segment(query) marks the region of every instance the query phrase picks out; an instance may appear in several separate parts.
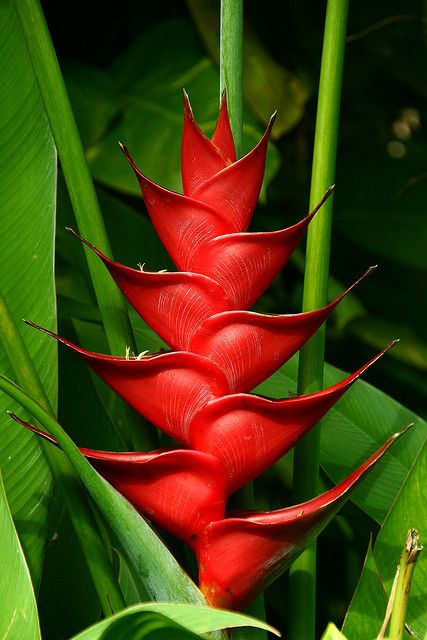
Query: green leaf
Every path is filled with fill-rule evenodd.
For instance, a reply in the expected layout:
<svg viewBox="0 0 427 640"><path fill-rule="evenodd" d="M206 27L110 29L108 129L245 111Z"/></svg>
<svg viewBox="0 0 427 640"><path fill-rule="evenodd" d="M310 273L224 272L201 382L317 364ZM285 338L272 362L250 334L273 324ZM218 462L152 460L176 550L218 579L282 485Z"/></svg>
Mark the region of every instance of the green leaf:
<svg viewBox="0 0 427 640"><path fill-rule="evenodd" d="M427 427L425 422L386 394L360 379L329 412L321 422L322 435L321 440L321 465L335 484L348 475L392 434L411 422L416 423L408 434L384 457L354 493L351 498L359 507L380 523L383 521L392 503L399 491L413 462L423 443ZM296 390L298 358L294 357L280 370L257 388L257 392L276 398L285 397ZM324 382L325 388L343 379L347 374L326 363L325 368Z"/></svg>
<svg viewBox="0 0 427 640"><path fill-rule="evenodd" d="M372 550L372 544L370 540L360 579L345 618L342 630L344 634L353 640L365 640L368 638L375 638L378 634L381 628L386 612L387 600Z"/></svg>
<svg viewBox="0 0 427 640"><path fill-rule="evenodd" d="M106 638L117 640L133 637L129 635L130 630L138 631L138 638L151 637L149 632L154 620L158 622L157 628L163 628L165 632L172 630L182 629L198 636L222 629L248 626L267 630L277 635L281 635L274 628L267 624L245 615L233 612L198 606L182 604L156 603L144 603L127 609L106 620L105 620L75 636L72 640L99 640ZM162 635L158 638L170 639L172 635ZM173 638L187 638L188 635L177 635ZM146 624L146 636L143 631Z"/></svg>
<svg viewBox="0 0 427 640"><path fill-rule="evenodd" d="M0 474L0 599L1 605L0 628L0 637L4 639L23 638L27 640L41 640L35 597L28 568L25 559L13 522L9 509L2 479Z"/></svg>
<svg viewBox="0 0 427 640"><path fill-rule="evenodd" d="M343 635L339 630L333 623L329 623L323 635L322 636L321 640L347 640L346 636ZM365 640L367 640L366 637Z"/></svg>
<svg viewBox="0 0 427 640"><path fill-rule="evenodd" d="M56 175L56 156L52 138L14 6L9 0L0 4L0 55L2 62L2 80L0 84L0 151L3 162L0 178L0 291L6 300L15 321L20 326L23 337L52 405L56 406L57 386L56 344L45 340L30 328L23 325L20 319L27 317L54 331L56 325L53 271L54 226ZM46 523L51 485L51 475L38 440L24 431L10 430L3 419L0 426L0 462L10 505L35 585L39 582L46 531ZM0 371L13 375L7 357L0 346ZM8 397L0 397L0 415L14 406ZM8 336L2 335L7 342Z"/></svg>
<svg viewBox="0 0 427 640"><path fill-rule="evenodd" d="M405 483L396 499L390 512L384 522L375 544L374 551L376 562L386 587L389 593L401 552L408 529L414 528L419 531L421 544L426 543L427 539L427 513L425 507L425 493L427 485L427 451L426 440L419 448L419 453L408 475ZM407 616L407 622L419 638L427 632L427 610L425 605L427 601L427 557L425 551L418 557L411 588Z"/></svg>
<svg viewBox="0 0 427 640"><path fill-rule="evenodd" d="M196 118L204 131L209 134L213 132L218 112L218 71L206 56L194 30L189 22L184 20L174 20L157 24L142 35L115 63L111 69L111 77L117 78L117 90L122 96L122 118L99 143L92 146L86 151L92 174L101 183L129 194L141 195L139 185L127 162L122 157L116 141L121 140L128 146L132 155L147 175L164 186L177 191L181 191L180 154L183 121L182 88L186 89L190 97ZM244 152L248 151L259 141L262 132L252 117L247 114L244 118ZM269 182L277 171L280 160L277 150L270 144L264 184ZM158 42L163 42L164 46L159 49Z"/></svg>

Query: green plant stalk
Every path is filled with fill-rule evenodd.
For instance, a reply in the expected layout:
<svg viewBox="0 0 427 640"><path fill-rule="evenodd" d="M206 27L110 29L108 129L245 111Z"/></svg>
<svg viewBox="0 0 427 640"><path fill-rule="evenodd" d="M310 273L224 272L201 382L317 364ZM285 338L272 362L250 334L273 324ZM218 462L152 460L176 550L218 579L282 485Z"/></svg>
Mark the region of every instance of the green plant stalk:
<svg viewBox="0 0 427 640"><path fill-rule="evenodd" d="M4 375L0 374L0 388L29 412L56 441L79 476L86 489L96 504L99 511L113 532L121 542L123 549L145 586L150 597L157 601L168 602L179 602L207 606L200 591L184 572L177 562L154 532L136 510L98 474L58 423L46 410L32 399ZM219 631L215 636L215 640L225 640L225 635Z"/></svg>
<svg viewBox="0 0 427 640"><path fill-rule="evenodd" d="M110 258L112 254L96 194L62 75L41 7L38 0L13 0L18 14L40 91L57 149L62 169L80 234L89 240ZM124 299L105 268L96 256L88 248L84 247L90 273L111 354L123 354L127 345L136 353L137 351ZM124 437L128 443L141 450L151 448L154 443L152 434L145 430L137 416L126 409L126 423Z"/></svg>
<svg viewBox="0 0 427 640"><path fill-rule="evenodd" d="M408 532L404 547L401 556L399 570L390 623L389 640L403 640L405 629L405 622L411 584L417 560L423 548L419 543L419 535L417 529L411 529Z"/></svg>
<svg viewBox="0 0 427 640"><path fill-rule="evenodd" d="M107 551L102 542L92 511L80 482L64 455L48 443L43 442L42 446L54 478L62 494L65 503L77 538L79 542L99 599L104 615L110 615L123 609L125 605L121 591L114 576L111 562ZM37 402L53 415L52 409L42 384L21 335L18 330L4 298L0 293L0 342L5 351L18 383L27 391L32 394Z"/></svg>
<svg viewBox="0 0 427 640"><path fill-rule="evenodd" d="M220 19L220 101L225 91L229 117L235 145L236 157L241 157L242 153L243 125L243 0L221 0ZM240 509L253 509L255 504L253 485L250 483L239 491L236 497L236 503ZM260 629L236 629L233 633L233 639L237 640L241 638L247 640L264 640L267 636L265 631ZM247 612L261 620L265 620L265 610L263 596L258 596Z"/></svg>
<svg viewBox="0 0 427 640"><path fill-rule="evenodd" d="M335 173L343 67L348 9L348 0L328 0L325 25L319 88L310 197L310 206L314 206L335 180ZM303 301L303 311L308 311L326 305L327 297L333 201L331 196L310 224L308 233ZM289 610L292 614L289 623L289 640L311 640L315 635L315 615L316 549L314 544L300 556L290 569ZM293 502L298 503L311 498L317 493L319 468L320 432L318 426L295 448ZM323 388L323 375L325 330L323 326L300 352L298 394L310 393Z"/></svg>
<svg viewBox="0 0 427 640"><path fill-rule="evenodd" d="M242 155L243 117L243 0L221 0L220 33L220 94L226 93L228 110L235 146L237 159Z"/></svg>

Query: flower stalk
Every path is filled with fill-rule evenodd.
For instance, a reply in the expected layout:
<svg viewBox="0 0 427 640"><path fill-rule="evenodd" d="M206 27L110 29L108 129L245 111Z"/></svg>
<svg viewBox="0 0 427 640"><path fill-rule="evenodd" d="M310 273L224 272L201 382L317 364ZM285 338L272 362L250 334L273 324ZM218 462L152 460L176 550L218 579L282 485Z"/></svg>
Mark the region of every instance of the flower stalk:
<svg viewBox="0 0 427 640"><path fill-rule="evenodd" d="M326 16L318 100L310 197L311 204L335 181L335 174L346 30L348 10L348 0L328 0ZM330 198L310 226L308 233L305 276L304 280L303 311L311 310L326 304L329 267L333 198ZM298 558L290 570L289 609L292 613L289 625L289 640L312 640L315 635L315 612L316 552L314 544ZM295 449L294 466L293 497L296 502L309 499L317 493L320 451L320 430L315 428ZM323 387L325 331L323 326L300 352L298 393L313 392Z"/></svg>
<svg viewBox="0 0 427 640"><path fill-rule="evenodd" d="M220 31L220 95L226 94L229 107L229 115L231 127L233 134L237 159L242 155L243 119L243 0L221 0Z"/></svg>

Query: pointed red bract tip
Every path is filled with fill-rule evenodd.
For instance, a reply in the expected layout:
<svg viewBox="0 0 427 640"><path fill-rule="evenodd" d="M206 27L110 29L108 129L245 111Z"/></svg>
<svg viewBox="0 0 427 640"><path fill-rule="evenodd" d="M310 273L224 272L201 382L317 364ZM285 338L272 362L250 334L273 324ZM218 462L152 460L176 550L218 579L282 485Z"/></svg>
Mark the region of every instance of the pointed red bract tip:
<svg viewBox="0 0 427 640"><path fill-rule="evenodd" d="M231 128L228 113L227 100L225 91L224 91L221 99L220 110L215 130L211 139L213 144L220 150L228 165L236 161L236 156L234 142Z"/></svg>
<svg viewBox="0 0 427 640"><path fill-rule="evenodd" d="M183 189L185 195L191 196L196 189L207 180L216 174L230 164L230 159L223 155L222 149L205 135L195 121L189 100L187 95L184 91L184 124L182 140L181 161ZM227 148L225 125L219 141L225 143L221 146Z"/></svg>

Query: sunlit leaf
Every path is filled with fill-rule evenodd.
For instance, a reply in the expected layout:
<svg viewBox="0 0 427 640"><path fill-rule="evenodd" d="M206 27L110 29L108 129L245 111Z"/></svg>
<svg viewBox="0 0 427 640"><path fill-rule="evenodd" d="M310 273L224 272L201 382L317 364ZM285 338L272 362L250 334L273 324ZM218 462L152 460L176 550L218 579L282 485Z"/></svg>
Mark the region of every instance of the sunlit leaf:
<svg viewBox="0 0 427 640"><path fill-rule="evenodd" d="M28 640L41 640L35 597L30 576L23 552L16 532L8 505L2 479L0 474L0 599L1 605L0 628L0 637L4 639L21 638Z"/></svg>
<svg viewBox="0 0 427 640"><path fill-rule="evenodd" d="M25 342L51 402L55 407L57 388L56 345L43 340L20 321L24 317L30 317L46 326L55 327L55 304L53 274L53 248L56 176L56 154L31 64L13 3L6 0L0 5L0 55L2 62L2 81L0 85L0 151L3 162L0 180L0 237L3 241L0 256L0 290L21 330ZM46 521L51 483L51 476L39 442L23 431L9 430L3 417L0 426L0 461L11 509L14 516L35 586L39 581L46 530ZM12 376L10 366L2 348L0 348L0 370ZM14 407L9 398L2 394L0 398L0 415Z"/></svg>

